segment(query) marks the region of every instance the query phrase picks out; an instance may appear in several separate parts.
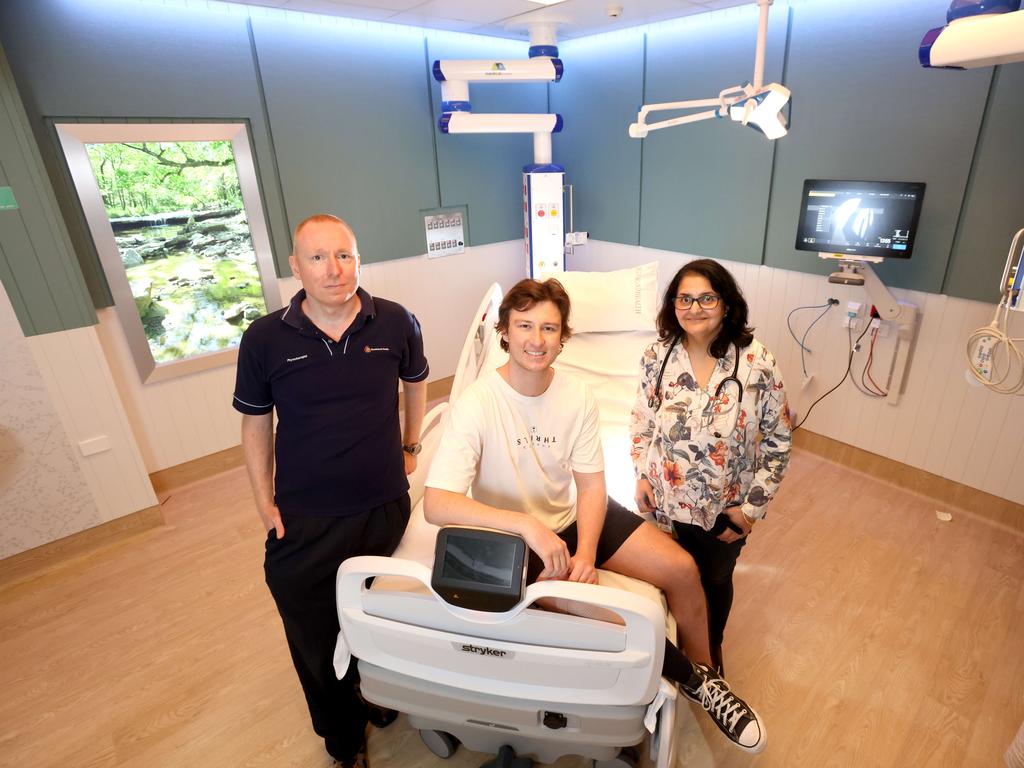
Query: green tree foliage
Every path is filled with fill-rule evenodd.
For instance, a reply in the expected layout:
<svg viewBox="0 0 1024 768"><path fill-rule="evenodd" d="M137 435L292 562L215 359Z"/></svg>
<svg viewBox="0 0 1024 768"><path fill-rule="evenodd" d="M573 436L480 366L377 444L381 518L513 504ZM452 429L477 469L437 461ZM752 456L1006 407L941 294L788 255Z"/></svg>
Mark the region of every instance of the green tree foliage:
<svg viewBox="0 0 1024 768"><path fill-rule="evenodd" d="M230 141L184 142L100 143L86 145L87 150L108 216L112 218L143 216L185 210L194 212L222 208L242 208L241 194Z"/></svg>

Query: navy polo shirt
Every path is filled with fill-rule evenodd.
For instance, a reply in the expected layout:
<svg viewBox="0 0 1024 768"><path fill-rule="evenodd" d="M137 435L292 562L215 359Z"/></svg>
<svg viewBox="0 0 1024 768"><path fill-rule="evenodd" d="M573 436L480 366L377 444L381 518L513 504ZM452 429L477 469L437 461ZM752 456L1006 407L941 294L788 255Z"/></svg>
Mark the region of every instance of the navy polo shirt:
<svg viewBox="0 0 1024 768"><path fill-rule="evenodd" d="M278 420L275 445L275 502L283 514L332 516L356 514L399 497L409 488L404 469L398 408L398 380L417 382L425 380L429 372L418 319L397 303L374 297L359 287L360 310L341 339L335 342L320 330L300 310L306 291L300 290L286 308L255 320L244 333L240 343L233 406L243 414L264 415L276 408Z"/></svg>

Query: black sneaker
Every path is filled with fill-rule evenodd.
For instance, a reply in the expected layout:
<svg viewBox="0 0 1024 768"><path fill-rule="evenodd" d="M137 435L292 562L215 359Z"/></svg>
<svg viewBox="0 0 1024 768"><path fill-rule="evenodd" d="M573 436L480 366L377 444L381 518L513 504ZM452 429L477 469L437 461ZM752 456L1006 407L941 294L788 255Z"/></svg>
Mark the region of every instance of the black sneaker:
<svg viewBox="0 0 1024 768"><path fill-rule="evenodd" d="M701 664L693 663L694 671L689 681L679 687L685 695L701 705L708 713L719 729L740 748L752 754L760 753L764 749L766 742L766 732L764 726L756 712L730 689L729 684L710 667Z"/></svg>
<svg viewBox="0 0 1024 768"><path fill-rule="evenodd" d="M335 765L339 768L369 768L369 762L365 750L360 750L354 758L350 759L341 759L335 758Z"/></svg>
<svg viewBox="0 0 1024 768"><path fill-rule="evenodd" d="M337 741L329 737L325 737L325 746L328 753L335 761L334 765L343 768L369 768L369 764L365 742L354 756L345 758L339 756L341 750Z"/></svg>

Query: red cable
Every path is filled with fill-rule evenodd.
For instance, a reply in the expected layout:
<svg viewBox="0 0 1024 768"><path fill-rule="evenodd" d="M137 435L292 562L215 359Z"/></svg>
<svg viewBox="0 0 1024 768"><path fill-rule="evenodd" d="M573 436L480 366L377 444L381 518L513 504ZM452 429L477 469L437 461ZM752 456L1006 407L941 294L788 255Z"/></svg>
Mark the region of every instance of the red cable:
<svg viewBox="0 0 1024 768"><path fill-rule="evenodd" d="M877 338L878 330L877 328L873 330L869 351L868 361L865 370L866 370L868 379L878 392L883 395L887 395L889 393L882 389L873 379L870 369L873 362L873 354L875 342Z"/></svg>

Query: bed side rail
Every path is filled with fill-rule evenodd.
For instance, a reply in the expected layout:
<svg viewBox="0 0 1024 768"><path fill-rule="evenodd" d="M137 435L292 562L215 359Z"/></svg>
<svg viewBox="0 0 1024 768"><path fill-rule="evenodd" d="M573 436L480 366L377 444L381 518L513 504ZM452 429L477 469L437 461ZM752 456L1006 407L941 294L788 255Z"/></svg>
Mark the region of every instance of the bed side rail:
<svg viewBox="0 0 1024 768"><path fill-rule="evenodd" d="M430 569L416 562L391 558L365 556L348 559L338 570L337 597L341 628L335 669L343 675L350 654L370 663L425 680L478 692L555 702L585 703L597 700L609 705L649 704L658 690L664 647L665 615L662 607L649 600L617 588L560 581L542 581L528 586L523 601L506 613L488 613L465 610L445 603L430 587ZM495 639L495 629L504 624L528 628L535 611L527 607L544 597L591 604L618 614L624 621L624 642L621 650L583 650L561 646L557 633L551 632L550 614L536 624L544 629L530 643ZM461 631L440 629L373 615L363 609L367 578L381 575L405 577L419 582L455 618ZM593 621L572 616L563 616L566 622ZM488 640L477 636L484 627Z"/></svg>

